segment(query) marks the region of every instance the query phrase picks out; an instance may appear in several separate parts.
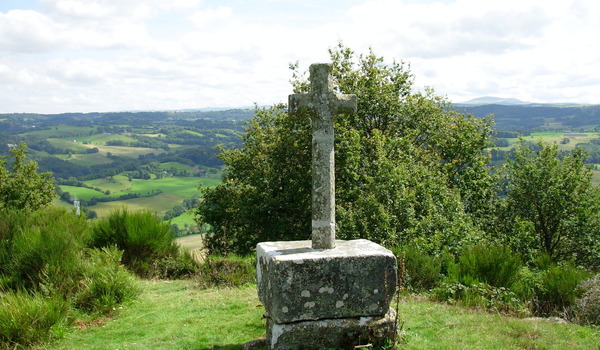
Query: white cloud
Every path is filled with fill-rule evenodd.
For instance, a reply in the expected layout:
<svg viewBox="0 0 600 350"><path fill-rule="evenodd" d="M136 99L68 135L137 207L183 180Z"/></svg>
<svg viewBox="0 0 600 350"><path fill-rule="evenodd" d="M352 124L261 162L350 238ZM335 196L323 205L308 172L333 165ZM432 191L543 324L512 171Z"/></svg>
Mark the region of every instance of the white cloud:
<svg viewBox="0 0 600 350"><path fill-rule="evenodd" d="M56 23L46 16L40 13L29 10L13 10L4 14L0 12L0 53L38 53L47 51L61 44L65 39L61 33L64 29L60 24Z"/></svg>
<svg viewBox="0 0 600 350"><path fill-rule="evenodd" d="M419 86L429 85L457 102L482 95L498 95L536 101L563 101L600 102L600 68L597 60L600 44L594 37L600 30L600 3L595 0L544 2L529 0L505 0L501 2L466 0L435 2L371 0L300 2L256 0L249 2L202 0L41 0L39 10L14 10L0 14L0 90L2 111L39 111L44 112L142 109L165 109L262 104L284 101L290 91L288 63L299 60L303 66L328 59L327 48L341 40L359 53L371 46L377 54L410 62Z"/></svg>

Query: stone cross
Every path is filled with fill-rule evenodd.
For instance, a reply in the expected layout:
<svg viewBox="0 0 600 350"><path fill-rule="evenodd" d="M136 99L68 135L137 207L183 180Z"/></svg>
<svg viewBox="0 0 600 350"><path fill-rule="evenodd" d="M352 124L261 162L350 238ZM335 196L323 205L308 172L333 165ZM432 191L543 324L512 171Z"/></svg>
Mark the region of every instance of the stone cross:
<svg viewBox="0 0 600 350"><path fill-rule="evenodd" d="M311 115L312 129L312 249L330 249L335 248L335 180L334 147L334 127L333 116L340 114L348 114L355 113L357 109L356 95L337 95L333 90L331 84L331 64L312 64L309 69L310 73L310 92L305 94L293 94L289 96L289 113L295 113L301 110L306 110Z"/></svg>

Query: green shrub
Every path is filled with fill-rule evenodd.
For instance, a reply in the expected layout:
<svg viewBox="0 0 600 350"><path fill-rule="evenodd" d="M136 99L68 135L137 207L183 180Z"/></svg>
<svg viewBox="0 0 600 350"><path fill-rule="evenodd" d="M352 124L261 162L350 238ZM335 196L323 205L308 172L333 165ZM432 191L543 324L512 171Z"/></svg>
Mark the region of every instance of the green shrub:
<svg viewBox="0 0 600 350"><path fill-rule="evenodd" d="M469 307L475 307L482 308L499 312L514 314L521 316L529 315L529 311L515 293L509 289L504 287L496 287L483 283L479 283L468 286L458 283L442 283L442 285L432 290L432 294L433 299Z"/></svg>
<svg viewBox="0 0 600 350"><path fill-rule="evenodd" d="M87 252L85 262L85 275L80 282L81 289L74 298L74 305L78 308L85 311L95 313L104 313L110 311L120 304L134 297L137 293L134 278L119 264L123 253L114 246L100 249L92 249Z"/></svg>
<svg viewBox="0 0 600 350"><path fill-rule="evenodd" d="M510 288L516 280L519 270L522 265L520 258L507 247L495 244L479 244L474 246L466 247L463 251L457 264L450 269L449 274L450 280L468 286L474 285L480 283L484 283L494 287L501 287Z"/></svg>
<svg viewBox="0 0 600 350"><path fill-rule="evenodd" d="M558 314L570 318L573 316L571 313L576 300L583 292L576 287L583 281L592 275L585 270L576 267L570 263L563 264L565 265L551 266L548 271L541 289L537 295L536 313L542 315L549 315Z"/></svg>
<svg viewBox="0 0 600 350"><path fill-rule="evenodd" d="M429 254L415 245L406 245L408 246L394 248L393 252L399 259L404 251L405 253L405 269L404 284L409 290L420 291L424 291L429 290L437 286L441 283L443 277L442 270L449 262L453 260L453 256L445 250L440 258Z"/></svg>
<svg viewBox="0 0 600 350"><path fill-rule="evenodd" d="M190 254L188 251L184 251L176 256L166 256L154 261L152 268L153 272L152 274L158 278L167 279L177 279L190 277L196 274L199 270L199 265L196 261Z"/></svg>
<svg viewBox="0 0 600 350"><path fill-rule="evenodd" d="M54 289L60 294L69 295L74 287L81 272L81 252L88 237L88 226L84 218L79 218L62 208L50 208L32 213L26 218L19 215L8 215L4 217L10 221L18 218L24 220L18 223L9 222L11 239L3 242L2 264L3 286L8 289L25 289L30 291ZM45 282L52 281L51 286Z"/></svg>
<svg viewBox="0 0 600 350"><path fill-rule="evenodd" d="M596 274L596 276L584 281L579 285L578 289L581 295L576 301L576 312L580 322L586 324L600 325L600 274Z"/></svg>
<svg viewBox="0 0 600 350"><path fill-rule="evenodd" d="M97 248L106 247L114 245L124 252L122 262L130 269L140 276L145 277L151 277L153 272L152 266L153 261L167 257L175 257L179 254L178 247L173 240L173 235L169 224L164 222L154 214L148 211L137 211L129 212L125 207L112 212L108 217L99 221L92 231L92 237L91 246Z"/></svg>
<svg viewBox="0 0 600 350"><path fill-rule="evenodd" d="M241 257L233 255L229 255L225 257L219 256L209 256L201 267L197 276L200 287L204 288L211 287L236 287L256 283L256 260L254 256L245 257Z"/></svg>
<svg viewBox="0 0 600 350"><path fill-rule="evenodd" d="M511 288L521 300L523 300L530 312L534 313L538 302L538 296L544 287L544 283L547 273L548 272L528 268L527 266L523 266L519 272L516 281Z"/></svg>
<svg viewBox="0 0 600 350"><path fill-rule="evenodd" d="M48 208L34 212L24 212L0 210L0 289L4 294L0 294L0 347L6 345L11 348L30 345L48 336L55 328L72 320L65 317L76 308L94 314L107 311L116 305L133 296L135 292L133 277L119 263L122 253L114 247L100 251L85 248L90 238L88 224L85 219L61 208Z"/></svg>
<svg viewBox="0 0 600 350"><path fill-rule="evenodd" d="M5 294L0 294L0 344L4 343L10 348L17 348L20 346L30 346L46 339L52 334L52 329L60 326L65 321L69 308L69 304L59 297L47 297L20 291L18 292L9 292Z"/></svg>

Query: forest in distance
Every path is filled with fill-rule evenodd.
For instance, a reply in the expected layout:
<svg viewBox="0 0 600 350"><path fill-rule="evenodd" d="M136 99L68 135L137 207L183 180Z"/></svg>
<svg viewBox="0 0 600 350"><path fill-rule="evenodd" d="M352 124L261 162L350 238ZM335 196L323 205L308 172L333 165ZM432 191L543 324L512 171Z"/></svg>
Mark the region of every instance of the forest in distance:
<svg viewBox="0 0 600 350"><path fill-rule="evenodd" d="M21 113L0 114L0 156L7 156L11 147L20 143L26 143L29 151L28 157L38 162L40 172L53 172L62 205L71 205L74 199L80 200L92 217L105 215L120 205L141 208L147 207L168 219L173 219L175 229L182 234L196 232L193 217L186 212L198 201L197 184L210 185L220 182L223 163L218 157L219 149L240 147L245 123L256 115L252 108L209 111L177 111L42 114ZM596 168L600 161L600 106L508 105L493 104L476 106L452 105L456 110L480 118L493 114L496 136L495 147L491 148L492 161L500 163L509 156L514 142L521 136L534 145L540 136L534 138L530 135L544 135L545 141L561 143L561 149L570 150L578 146L585 148L589 155L588 162ZM597 184L600 177L597 170L593 181ZM563 135L577 133L579 137L567 137Z"/></svg>

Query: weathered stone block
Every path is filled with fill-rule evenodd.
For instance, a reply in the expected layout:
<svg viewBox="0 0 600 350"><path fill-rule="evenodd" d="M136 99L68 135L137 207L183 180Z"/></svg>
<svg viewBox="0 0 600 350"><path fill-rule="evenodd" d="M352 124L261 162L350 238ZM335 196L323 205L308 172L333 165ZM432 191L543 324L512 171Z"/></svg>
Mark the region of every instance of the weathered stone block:
<svg viewBox="0 0 600 350"><path fill-rule="evenodd" d="M267 341L270 349L283 350L340 348L345 349L352 349L356 346L370 344L376 347L384 345L385 340L391 339L393 335L396 312L390 308L388 313L383 317L367 317L304 321L295 323L279 324L267 321Z"/></svg>
<svg viewBox="0 0 600 350"><path fill-rule="evenodd" d="M265 307L269 318L279 324L309 320L371 316L383 316L387 312L396 287L397 277L397 268L396 259L391 251L370 241L361 239L349 241L337 240L335 249L312 250L310 241L266 242L257 244L257 274L259 298Z"/></svg>

